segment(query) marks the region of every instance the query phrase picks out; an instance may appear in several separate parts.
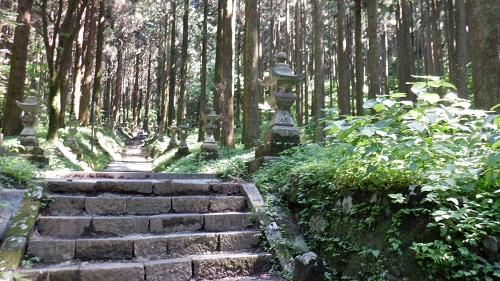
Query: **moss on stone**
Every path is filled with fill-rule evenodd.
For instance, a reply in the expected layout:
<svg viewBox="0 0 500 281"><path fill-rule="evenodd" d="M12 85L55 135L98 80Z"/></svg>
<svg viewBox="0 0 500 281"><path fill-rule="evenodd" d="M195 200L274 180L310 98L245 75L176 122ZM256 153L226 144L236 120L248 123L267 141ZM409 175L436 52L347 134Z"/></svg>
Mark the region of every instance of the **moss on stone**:
<svg viewBox="0 0 500 281"><path fill-rule="evenodd" d="M8 237L28 237L31 233L33 231L38 212L40 205L40 201L33 201L25 197L24 197L22 202L17 213L14 217L12 223L5 236Z"/></svg>

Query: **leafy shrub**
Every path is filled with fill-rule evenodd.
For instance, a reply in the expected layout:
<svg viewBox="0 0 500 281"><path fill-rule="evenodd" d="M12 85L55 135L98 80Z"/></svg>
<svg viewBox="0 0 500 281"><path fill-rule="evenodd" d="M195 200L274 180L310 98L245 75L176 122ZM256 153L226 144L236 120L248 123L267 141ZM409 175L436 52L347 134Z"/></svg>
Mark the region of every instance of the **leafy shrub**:
<svg viewBox="0 0 500 281"><path fill-rule="evenodd" d="M20 187L25 185L35 177L35 173L38 171L38 167L27 160L23 158L19 157L7 156L0 156L0 185L7 187Z"/></svg>
<svg viewBox="0 0 500 281"><path fill-rule="evenodd" d="M415 83L412 88L419 96L419 102L416 106L410 101L400 100L404 95L381 96L364 104L365 109L376 111L372 116L325 118L327 137L325 147L310 145L294 149L283 155L284 160L267 166L252 177L263 190L278 193L301 208L300 221L311 243L330 264L332 271L327 275L339 278L377 279L387 273L387 268L399 262L403 267L419 261L421 278L430 280L439 279L491 280L500 277L500 266L497 253L492 253L482 245L489 239L497 239L500 235L500 135L499 131L500 117L480 110L472 110L470 102L450 93L443 98L431 91L437 87L454 88L449 84L435 77L422 77L425 81ZM350 267L347 256L356 261L352 272L358 276L348 276L339 269ZM319 231L317 225L318 217L325 220ZM406 270L410 275L413 267ZM375 243L374 236L381 240ZM326 116L335 115L333 111Z"/></svg>

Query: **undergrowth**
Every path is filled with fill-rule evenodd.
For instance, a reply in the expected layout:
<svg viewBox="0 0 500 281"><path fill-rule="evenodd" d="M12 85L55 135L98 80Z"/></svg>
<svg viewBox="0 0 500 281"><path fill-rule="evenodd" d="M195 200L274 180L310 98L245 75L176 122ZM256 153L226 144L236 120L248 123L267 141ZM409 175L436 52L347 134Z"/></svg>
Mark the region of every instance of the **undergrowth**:
<svg viewBox="0 0 500 281"><path fill-rule="evenodd" d="M374 280L409 277L430 280L494 280L500 277L498 242L500 238L500 131L500 116L472 109L470 101L460 99L454 94L450 93L442 97L432 91L438 87L453 88L453 86L435 77L422 77L424 81L415 83L412 88L420 96L417 104L401 99L404 95L381 96L364 104L365 110L374 110L376 115L338 118L334 109L330 109L325 119L327 136L325 146L313 144L295 148L283 154L283 160L267 166L252 176L252 180L265 192L277 193L285 201L298 208L299 220L311 245L327 262L329 269L326 275L330 280Z"/></svg>

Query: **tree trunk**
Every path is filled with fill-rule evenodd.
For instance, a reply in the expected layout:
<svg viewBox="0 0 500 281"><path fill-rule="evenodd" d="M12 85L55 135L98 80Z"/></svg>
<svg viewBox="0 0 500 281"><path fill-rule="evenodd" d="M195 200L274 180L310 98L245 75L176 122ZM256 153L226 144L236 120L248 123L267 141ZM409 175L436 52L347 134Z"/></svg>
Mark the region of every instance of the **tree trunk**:
<svg viewBox="0 0 500 281"><path fill-rule="evenodd" d="M204 135L203 127L205 123L202 117L205 112L207 100L207 59L208 37L208 0L204 0L203 7L203 12L202 35L202 45L201 60L200 95L199 118L199 122L198 141L200 142L204 140L205 133Z"/></svg>
<svg viewBox="0 0 500 281"><path fill-rule="evenodd" d="M96 48L96 34L97 24L96 26L97 9L96 0L90 0L89 6L90 12L89 11L88 32L87 46L86 48L83 80L82 87L82 93L79 114L79 119L83 127L89 125L89 110L90 106L92 85L93 79L92 75L94 70L95 62L94 60L96 55L95 46Z"/></svg>
<svg viewBox="0 0 500 281"><path fill-rule="evenodd" d="M77 118L79 115L79 111L81 95L82 68L83 50L84 29L80 26L75 44L74 58L73 79L72 101L71 105L70 116Z"/></svg>
<svg viewBox="0 0 500 281"><path fill-rule="evenodd" d="M143 127L142 127L145 132L149 132L149 118L151 95L151 87L152 79L151 75L152 61L151 59L152 55L152 51L149 52L148 63L147 81L146 92L145 102L144 111L144 118Z"/></svg>
<svg viewBox="0 0 500 281"><path fill-rule="evenodd" d="M468 99L468 92L467 69L467 32L466 19L465 0L456 0L456 30L455 28L456 36L455 52L456 66L455 68L456 72L456 81L453 81L457 88L457 92L459 97L464 99Z"/></svg>
<svg viewBox="0 0 500 281"><path fill-rule="evenodd" d="M172 4L171 31L170 40L171 38L170 45L170 55L169 62L170 60L169 79L169 87L168 110L168 117L167 124L162 124L167 128L172 124L175 118L175 94L176 72L176 48L175 44L176 40L176 9L177 5L175 1ZM178 126L181 124L177 124Z"/></svg>
<svg viewBox="0 0 500 281"><path fill-rule="evenodd" d="M21 114L21 110L15 103L16 100L23 101L26 75L26 64L28 55L28 51L31 22L31 13L33 4L33 0L20 0L18 4L18 16L16 22L20 24L15 27L14 41L12 46L11 65L6 96L6 101L4 110L2 127L3 133L7 136L20 134L23 128L22 123L20 118Z"/></svg>
<svg viewBox="0 0 500 281"><path fill-rule="evenodd" d="M338 26L338 54L339 72L338 95L338 104L341 115L350 115L350 93L349 70L349 56L347 50L346 25L346 5L345 0L338 0L338 12L337 16Z"/></svg>
<svg viewBox="0 0 500 281"><path fill-rule="evenodd" d="M116 77L115 96L113 104L113 116L114 124L115 126L119 125L120 121L120 112L123 94L123 42L120 42L118 47L117 56L117 64Z"/></svg>
<svg viewBox="0 0 500 281"><path fill-rule="evenodd" d="M380 56L378 36L378 32L377 9L378 1L373 0L367 2L367 13L368 23L367 30L369 42L368 58L368 62L369 90L368 95L369 99L375 99L380 93L381 80L380 65Z"/></svg>
<svg viewBox="0 0 500 281"><path fill-rule="evenodd" d="M314 30L313 35L314 74L314 120L315 124L314 141L317 142L323 142L325 137L324 124L322 120L325 116L324 110L325 106L324 79L325 81L324 71L325 67L324 56L324 46L323 37L324 33L323 20L323 11L322 2L319 0L312 0L312 14Z"/></svg>
<svg viewBox="0 0 500 281"><path fill-rule="evenodd" d="M399 28L398 37L398 47L400 50L398 58L402 58L399 61L400 68L399 91L407 94L407 99L416 102L417 98L415 94L411 90L411 85L407 84L407 83L412 81L412 75L415 73L414 60L413 41L412 40L413 34L411 26L412 12L410 0L399 0L399 9L400 19L398 24Z"/></svg>
<svg viewBox="0 0 500 281"><path fill-rule="evenodd" d="M362 32L362 5L361 0L356 0L355 3L355 62L356 84L355 83L356 115L360 116L364 115L363 100L364 92L363 94L364 80L364 74L363 55Z"/></svg>
<svg viewBox="0 0 500 281"><path fill-rule="evenodd" d="M188 58L188 38L189 28L188 24L189 14L189 0L184 0L183 30L182 44L181 49L181 69L180 74L181 78L180 85L180 89L178 105L177 123L180 125L185 118L186 109L187 89L187 80Z"/></svg>
<svg viewBox="0 0 500 281"><path fill-rule="evenodd" d="M302 73L303 69L302 60L303 56L302 43L303 39L302 28L302 16L301 1L297 0L295 7L295 55L296 73ZM302 127L303 123L302 105L303 89L303 83L299 83L296 88L296 93L298 97L297 100L296 105L297 125Z"/></svg>
<svg viewBox="0 0 500 281"><path fill-rule="evenodd" d="M132 93L132 128L133 126L134 130L139 122L139 91L140 63L140 57L141 53L138 52L136 55L136 60L134 74L134 81ZM138 45L136 49L139 49Z"/></svg>
<svg viewBox="0 0 500 281"><path fill-rule="evenodd" d="M257 1L251 0L245 0L245 38L244 71L243 124L244 128L243 135L243 141L245 149L253 148L260 139L260 129L261 119L259 107L258 107L260 98L259 95L260 87L257 80L259 74L258 71L258 62L259 56L258 52L259 36L259 22Z"/></svg>
<svg viewBox="0 0 500 281"><path fill-rule="evenodd" d="M97 122L100 118L100 109L102 90L102 85L103 67L102 65L103 61L104 39L104 34L106 26L105 19L105 0L99 0L99 18L98 22L96 47L95 68L95 75L93 89L92 102L97 107L93 110L92 114L96 114L95 119Z"/></svg>
<svg viewBox="0 0 500 281"><path fill-rule="evenodd" d="M489 110L500 103L500 59L498 55L500 52L500 38L499 34L500 20L500 5L495 1L471 0L469 4L470 5L471 17L470 21L471 38L475 46L472 53L473 57L473 75L474 101L475 107L480 109ZM500 113L500 107L497 107L495 112Z"/></svg>
<svg viewBox="0 0 500 281"><path fill-rule="evenodd" d="M224 56L222 56L222 85L224 85L221 95L222 122L221 135L221 143L227 147L234 147L234 95L233 97L234 89L234 61L235 51L234 47L235 39L235 0L223 0L223 18L222 16L223 30L222 43L221 47L224 52Z"/></svg>

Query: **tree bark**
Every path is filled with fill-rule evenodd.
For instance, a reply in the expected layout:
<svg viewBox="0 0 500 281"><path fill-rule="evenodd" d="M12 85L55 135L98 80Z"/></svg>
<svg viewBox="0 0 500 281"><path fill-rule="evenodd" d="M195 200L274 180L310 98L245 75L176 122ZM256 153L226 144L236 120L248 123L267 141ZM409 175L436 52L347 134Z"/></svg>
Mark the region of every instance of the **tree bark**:
<svg viewBox="0 0 500 281"><path fill-rule="evenodd" d="M473 70L474 104L476 108L489 110L500 103L500 59L498 55L500 52L500 16L500 6L496 1L492 0L487 1L483 0L471 0L469 4L470 5L471 17L470 21L471 38L474 43L472 64ZM495 112L500 113L500 107L497 107Z"/></svg>
<svg viewBox="0 0 500 281"><path fill-rule="evenodd" d="M378 1L373 0L367 2L367 11L368 25L367 29L369 42L368 58L368 62L369 90L368 95L369 99L375 99L380 93L381 80L380 65L380 51L378 37L378 32L377 9Z"/></svg>
<svg viewBox="0 0 500 281"><path fill-rule="evenodd" d="M205 112L206 108L207 98L207 61L208 37L208 0L204 0L203 7L203 12L202 35L202 42L201 63L200 84L200 95L199 118L199 122L198 141L200 142L204 140L205 133L204 135L203 127L205 123L202 117Z"/></svg>
<svg viewBox="0 0 500 281"><path fill-rule="evenodd" d="M325 67L324 56L324 44L323 36L324 32L323 21L323 11L322 2L319 0L312 0L312 14L314 30L313 41L314 69L314 120L315 124L314 141L317 142L323 142L325 137L324 124L322 120L325 116L324 110L325 106L325 97L324 82L325 78L324 71Z"/></svg>
<svg viewBox="0 0 500 281"><path fill-rule="evenodd" d="M99 0L99 12L97 34L96 48L95 67L95 76L94 81L92 98L92 102L97 107L93 110L92 114L96 114L95 119L97 122L100 118L100 109L102 92L103 62L104 40L104 34L106 26L105 17L105 0Z"/></svg>
<svg viewBox="0 0 500 281"><path fill-rule="evenodd" d="M345 0L338 0L338 12L337 16L338 26L338 54L339 72L338 95L338 103L341 116L342 115L350 115L350 93L349 70L349 57L347 49L346 26L346 5Z"/></svg>
<svg viewBox="0 0 500 281"><path fill-rule="evenodd" d="M245 0L245 36L244 73L243 120L244 129L243 134L243 141L245 149L253 148L260 139L260 127L261 119L259 107L258 108L260 97L259 98L260 87L257 80L258 76L258 63L259 55L258 51L259 37L259 22L257 1L251 0Z"/></svg>
<svg viewBox="0 0 500 281"><path fill-rule="evenodd" d="M456 36L455 52L456 66L455 68L456 72L456 80L452 82L457 86L457 92L459 97L464 99L468 99L468 92L467 69L467 32L466 19L465 0L455 0L456 6L456 30L455 28Z"/></svg>
<svg viewBox="0 0 500 281"><path fill-rule="evenodd" d="M364 92L363 94L364 80L363 50L362 35L362 5L361 0L356 0L355 3L355 62L356 84L355 83L356 115L360 116L364 115L363 100Z"/></svg>
<svg viewBox="0 0 500 281"><path fill-rule="evenodd" d="M85 68L83 77L81 103L80 101L79 119L82 126L87 126L90 120L89 111L91 98L92 82L93 82L92 75L94 71L95 63L96 49L95 51L96 43L96 35L97 23L96 25L97 5L96 0L89 0L89 10L88 35L84 66Z"/></svg>
<svg viewBox="0 0 500 281"><path fill-rule="evenodd" d="M26 75L26 64L27 60L31 22L31 13L33 4L33 0L20 0L18 4L18 14L16 22L20 24L15 27L14 41L12 46L11 65L7 90L6 97L6 101L4 110L2 127L3 133L7 136L20 134L23 128L22 123L20 118L21 114L21 110L15 103L16 100L23 101Z"/></svg>
<svg viewBox="0 0 500 281"><path fill-rule="evenodd" d="M175 118L175 98L176 66L176 48L175 44L176 40L176 8L177 6L175 1L172 4L171 28L170 47L170 55L169 62L170 60L169 77L169 87L168 110L168 117L167 124L162 124L167 128L172 124ZM178 126L181 124L177 124Z"/></svg>
<svg viewBox="0 0 500 281"><path fill-rule="evenodd" d="M188 24L189 14L189 0L184 0L183 30L181 53L180 86L178 105L177 124L181 124L185 117L186 110L187 88L187 80L188 58L188 38L189 28Z"/></svg>
<svg viewBox="0 0 500 281"><path fill-rule="evenodd" d="M222 112L221 141L222 144L227 147L234 147L234 95L233 97L234 89L234 76L235 36L235 0L223 0L223 15L222 19L223 27L222 45L221 47L224 52L224 56L222 56L222 83L224 89L221 94L222 98L221 106Z"/></svg>

